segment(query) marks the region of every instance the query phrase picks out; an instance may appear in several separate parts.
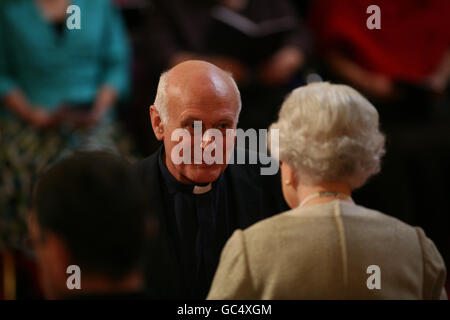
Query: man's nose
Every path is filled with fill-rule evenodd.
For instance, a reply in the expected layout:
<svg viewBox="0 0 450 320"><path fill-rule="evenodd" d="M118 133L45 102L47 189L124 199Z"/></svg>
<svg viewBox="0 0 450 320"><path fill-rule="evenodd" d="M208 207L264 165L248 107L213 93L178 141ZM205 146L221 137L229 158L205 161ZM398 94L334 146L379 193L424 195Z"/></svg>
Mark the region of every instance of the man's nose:
<svg viewBox="0 0 450 320"><path fill-rule="evenodd" d="M203 149L207 147L210 143L215 143L213 135L206 131L202 138L201 146Z"/></svg>

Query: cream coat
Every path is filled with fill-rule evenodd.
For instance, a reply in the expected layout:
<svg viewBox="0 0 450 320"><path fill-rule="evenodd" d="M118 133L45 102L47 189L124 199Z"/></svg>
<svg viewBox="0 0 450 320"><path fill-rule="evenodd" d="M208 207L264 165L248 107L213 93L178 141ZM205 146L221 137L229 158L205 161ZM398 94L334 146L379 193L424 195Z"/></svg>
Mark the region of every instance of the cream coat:
<svg viewBox="0 0 450 320"><path fill-rule="evenodd" d="M331 202L294 209L259 222L244 231L237 230L226 244L209 294L208 299L446 299L444 288L446 273L444 262L432 241L425 235L422 229L412 227L396 219L375 211L346 202L336 200ZM368 289L367 283L370 276L366 271L370 265L380 266L380 289Z"/></svg>

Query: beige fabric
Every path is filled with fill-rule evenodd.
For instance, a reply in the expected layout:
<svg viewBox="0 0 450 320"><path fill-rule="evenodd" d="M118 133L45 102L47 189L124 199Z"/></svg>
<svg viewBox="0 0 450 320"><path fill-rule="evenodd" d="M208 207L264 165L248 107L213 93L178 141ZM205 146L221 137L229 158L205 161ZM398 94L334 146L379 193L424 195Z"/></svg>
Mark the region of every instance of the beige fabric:
<svg viewBox="0 0 450 320"><path fill-rule="evenodd" d="M431 240L427 238L421 229L412 227L396 219L375 211L346 202L336 200L331 202L294 209L262 221L243 231L237 230L227 243L222 253L220 263L211 287L208 299L440 299L446 299L444 284L446 272L442 258ZM371 274L366 273L369 265L376 265L380 267L381 289L368 290L367 281Z"/></svg>

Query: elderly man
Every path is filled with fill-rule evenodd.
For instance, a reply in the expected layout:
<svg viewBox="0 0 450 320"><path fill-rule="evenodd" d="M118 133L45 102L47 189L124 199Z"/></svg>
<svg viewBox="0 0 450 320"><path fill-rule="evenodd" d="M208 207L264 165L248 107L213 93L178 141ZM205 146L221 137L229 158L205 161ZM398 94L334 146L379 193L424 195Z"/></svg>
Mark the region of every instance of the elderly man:
<svg viewBox="0 0 450 320"><path fill-rule="evenodd" d="M150 108L151 123L157 139L163 142L163 146L154 154L134 166L143 180L152 205L160 220L160 227L162 251L159 261L151 261L147 270L148 276L148 286L155 290L154 280L162 267L172 275L159 290L161 298L187 298L202 299L206 297L219 260L221 250L227 240L235 229L246 227L260 220L282 211L286 208L278 175L260 175L260 165L246 165L219 163L207 164L204 159L197 164L194 158L196 146L203 151L211 145L212 139L200 137L200 145L195 144L194 128L201 122L203 133L210 129L216 129L223 134L220 142L216 136L214 143L223 146L223 152L234 148L234 139L225 139L226 133L236 129L241 106L240 93L232 77L224 71L209 63L201 61L187 61L176 66L161 76L155 103ZM176 139L172 142L172 135L178 128L194 137L190 143L192 161L176 162L172 152L180 142Z"/></svg>

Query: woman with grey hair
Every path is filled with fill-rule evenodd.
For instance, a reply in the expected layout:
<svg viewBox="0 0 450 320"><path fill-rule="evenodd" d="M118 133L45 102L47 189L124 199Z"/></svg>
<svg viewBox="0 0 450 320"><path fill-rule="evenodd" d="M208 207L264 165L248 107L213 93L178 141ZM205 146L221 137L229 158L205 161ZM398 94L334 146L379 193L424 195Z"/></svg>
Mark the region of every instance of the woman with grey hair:
<svg viewBox="0 0 450 320"><path fill-rule="evenodd" d="M294 90L283 103L278 121L271 126L270 131L279 130L279 159L281 163L283 194L292 210L262 221L243 231L238 229L225 245L208 299L446 299L444 287L446 271L442 258L433 243L420 228L415 228L387 215L355 204L351 197L351 192L365 183L369 177L378 172L384 151L385 138L379 130L378 113L372 104L356 91L348 86L325 83L316 83Z"/></svg>

